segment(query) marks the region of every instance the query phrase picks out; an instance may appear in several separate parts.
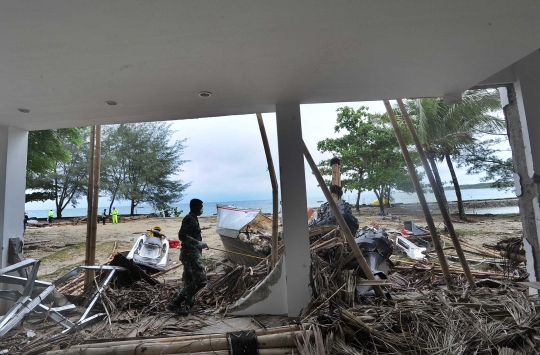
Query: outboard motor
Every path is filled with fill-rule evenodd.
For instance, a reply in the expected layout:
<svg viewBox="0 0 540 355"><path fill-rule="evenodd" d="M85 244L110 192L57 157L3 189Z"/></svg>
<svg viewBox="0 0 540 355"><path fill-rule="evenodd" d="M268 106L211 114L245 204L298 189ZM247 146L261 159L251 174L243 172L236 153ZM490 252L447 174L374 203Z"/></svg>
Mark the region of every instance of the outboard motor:
<svg viewBox="0 0 540 355"><path fill-rule="evenodd" d="M357 218L352 215L352 211L350 207L350 204L343 200L339 200L336 204L339 210L346 222L352 235L356 235L359 227L359 223ZM338 225L337 220L330 208L329 204L326 202L320 206L319 210L317 213L317 218L312 226L310 227L314 227L326 225Z"/></svg>
<svg viewBox="0 0 540 355"><path fill-rule="evenodd" d="M388 237L386 233L381 229L376 230L375 228L367 226L359 230L358 230L355 241L362 252L365 259L376 279L386 279L388 270L393 266L392 262L389 259L393 252L393 243ZM357 286L357 291L359 295L375 295L375 294L371 286ZM353 262L358 266L356 259Z"/></svg>

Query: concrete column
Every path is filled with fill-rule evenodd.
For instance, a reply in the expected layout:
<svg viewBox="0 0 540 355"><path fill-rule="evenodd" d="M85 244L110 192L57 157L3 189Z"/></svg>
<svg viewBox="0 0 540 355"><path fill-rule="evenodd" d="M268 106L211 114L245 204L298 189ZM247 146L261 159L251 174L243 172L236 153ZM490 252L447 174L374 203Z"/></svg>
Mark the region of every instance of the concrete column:
<svg viewBox="0 0 540 355"><path fill-rule="evenodd" d="M540 138L540 104L540 50L537 50L514 64L514 72L516 81L514 85L517 105L523 133L523 138L524 150L527 167L527 172L530 178L537 183L540 183Z"/></svg>
<svg viewBox="0 0 540 355"><path fill-rule="evenodd" d="M540 270L540 242L539 242L534 203L538 195L538 185L529 177L527 165L523 132L514 85L509 85L508 87L499 89L507 126L507 130L512 153L516 192L522 222L524 241L524 248L526 252L527 262L527 270L530 275L528 281L537 281ZM529 289L535 293L536 289Z"/></svg>
<svg viewBox="0 0 540 355"><path fill-rule="evenodd" d="M299 315L301 311L308 303L310 299L309 280L310 265L309 236L307 224L307 202L304 163L300 108L300 104L277 104L276 109L277 133L278 141L283 223L283 235L285 247L286 263L286 272L288 315L294 317Z"/></svg>
<svg viewBox="0 0 540 355"><path fill-rule="evenodd" d="M512 153L515 177L516 193L519 200L520 214L523 226L524 246L527 258L527 270L530 274L529 281L538 281L540 274L540 207L539 203L540 181L540 125L540 51L537 50L529 55L512 65L513 74L515 82L505 88L500 89L502 105L507 123L508 132ZM530 289L534 294L538 290Z"/></svg>
<svg viewBox="0 0 540 355"><path fill-rule="evenodd" d="M25 204L25 185L28 137L28 131L12 127L0 126L0 240L2 248L0 255L0 267L7 267L8 243L10 238L18 237L23 239L23 223ZM5 300L0 300L0 315L5 313L7 304ZM0 284L0 289L4 289L5 285Z"/></svg>

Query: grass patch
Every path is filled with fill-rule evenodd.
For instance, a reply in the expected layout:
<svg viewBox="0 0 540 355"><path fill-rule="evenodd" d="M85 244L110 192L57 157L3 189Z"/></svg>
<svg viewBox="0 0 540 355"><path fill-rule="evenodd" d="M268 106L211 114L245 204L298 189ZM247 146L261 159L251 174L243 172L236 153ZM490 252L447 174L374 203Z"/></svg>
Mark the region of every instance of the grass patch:
<svg viewBox="0 0 540 355"><path fill-rule="evenodd" d="M41 259L42 263L46 263L59 261L63 261L71 259L74 259L75 256L83 255L85 254L86 242L82 242L62 249L49 255L44 257Z"/></svg>
<svg viewBox="0 0 540 355"><path fill-rule="evenodd" d="M86 249L86 242L82 242L68 246L56 252L41 258L41 265L40 270L46 270L51 268L51 264L61 263L58 268L51 273L43 274L45 275L40 274L40 279L47 280L53 280L63 275L76 266L79 266L84 264ZM96 261L104 262L114 247L115 241L109 241L96 245ZM118 241L116 251L122 251L131 247L130 242Z"/></svg>

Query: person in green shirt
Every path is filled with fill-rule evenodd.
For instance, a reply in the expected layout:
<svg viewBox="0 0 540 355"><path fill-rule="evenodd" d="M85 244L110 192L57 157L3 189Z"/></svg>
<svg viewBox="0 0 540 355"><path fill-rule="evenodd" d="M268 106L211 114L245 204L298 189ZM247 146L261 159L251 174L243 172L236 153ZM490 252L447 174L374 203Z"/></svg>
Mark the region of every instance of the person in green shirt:
<svg viewBox="0 0 540 355"><path fill-rule="evenodd" d="M113 209L111 212L112 220L112 224L117 224L118 222L118 212L114 206Z"/></svg>
<svg viewBox="0 0 540 355"><path fill-rule="evenodd" d="M48 212L48 220L49 226L51 226L54 218L54 213L52 209Z"/></svg>

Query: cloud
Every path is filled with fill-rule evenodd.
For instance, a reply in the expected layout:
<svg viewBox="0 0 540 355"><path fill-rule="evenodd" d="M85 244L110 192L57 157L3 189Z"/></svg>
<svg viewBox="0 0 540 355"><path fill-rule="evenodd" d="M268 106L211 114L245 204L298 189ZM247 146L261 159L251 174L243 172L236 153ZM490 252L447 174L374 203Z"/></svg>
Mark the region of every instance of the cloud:
<svg viewBox="0 0 540 355"><path fill-rule="evenodd" d="M185 194L184 202L196 197L208 202L221 202L271 199L271 185L264 150L256 117L253 113L252 115L216 117L186 120L171 121L172 127L176 132L173 137L177 140L186 139L183 159L188 160L182 167L182 171L176 177L185 183L192 182ZM363 102L302 105L301 109L303 138L315 161L332 158L330 153L323 154L317 151L316 146L318 142L326 138L339 136L334 131L337 108L344 106L356 107L367 106L372 113L386 111L381 100L376 102ZM262 114L277 174L279 174L278 150L275 113ZM306 162L305 167L306 188L308 196L316 197L323 196ZM479 181L480 176L465 175L465 169L456 169L461 183L475 183ZM45 209L54 208L54 202L50 202L27 204L26 209ZM443 182L452 180L445 164L438 164ZM108 204L107 198L100 198L100 205ZM124 201L118 205L128 204Z"/></svg>

